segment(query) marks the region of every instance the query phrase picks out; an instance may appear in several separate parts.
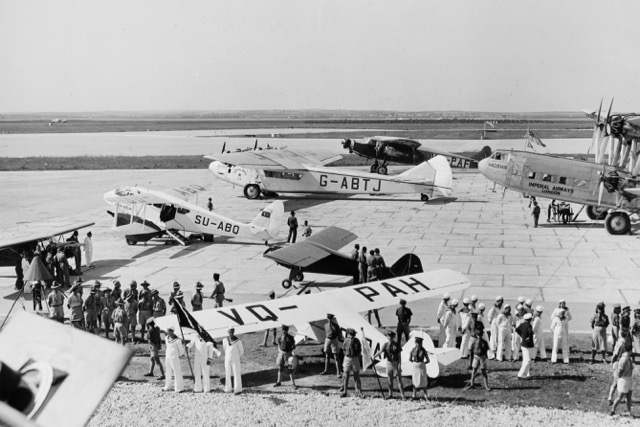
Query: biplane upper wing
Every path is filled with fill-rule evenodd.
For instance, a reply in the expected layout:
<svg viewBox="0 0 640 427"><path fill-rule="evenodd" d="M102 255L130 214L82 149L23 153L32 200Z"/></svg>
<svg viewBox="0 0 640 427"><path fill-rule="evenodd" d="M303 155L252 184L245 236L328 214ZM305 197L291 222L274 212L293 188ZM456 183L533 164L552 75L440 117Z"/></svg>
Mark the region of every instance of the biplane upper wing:
<svg viewBox="0 0 640 427"><path fill-rule="evenodd" d="M348 231L335 226L331 226L302 241L265 254L265 257L284 264L302 267L306 267L326 257L331 255L349 243L357 239L356 235Z"/></svg>
<svg viewBox="0 0 640 427"><path fill-rule="evenodd" d="M312 294L308 294L205 310L192 313L193 317L214 339L226 336L229 328L233 327L238 335L277 327L283 324L291 325L316 322L326 318L327 313L333 313L340 320L341 313L347 315L399 304L400 298L409 302L437 296L447 292L456 292L467 288L470 284L469 279L459 272L445 269L405 276ZM170 326L179 328L178 316L170 315L156 319L156 323L162 330Z"/></svg>
<svg viewBox="0 0 640 427"><path fill-rule="evenodd" d="M161 191L157 191L135 186L124 186L108 192L104 194L104 200L109 203L136 204L172 204L179 205L187 201L189 197L207 189L198 185L190 185L188 186Z"/></svg>
<svg viewBox="0 0 640 427"><path fill-rule="evenodd" d="M257 169L282 170L299 169L305 169L305 165L326 165L341 159L342 155L326 150L266 150L261 151L251 151L234 153L214 154L205 156L206 159L219 161L223 163L246 168Z"/></svg>
<svg viewBox="0 0 640 427"><path fill-rule="evenodd" d="M74 224L64 227L34 233L10 240L0 241L0 249L9 248L43 240L48 239L78 230L84 228L89 227L95 224L94 222L88 222L84 223L80 223Z"/></svg>

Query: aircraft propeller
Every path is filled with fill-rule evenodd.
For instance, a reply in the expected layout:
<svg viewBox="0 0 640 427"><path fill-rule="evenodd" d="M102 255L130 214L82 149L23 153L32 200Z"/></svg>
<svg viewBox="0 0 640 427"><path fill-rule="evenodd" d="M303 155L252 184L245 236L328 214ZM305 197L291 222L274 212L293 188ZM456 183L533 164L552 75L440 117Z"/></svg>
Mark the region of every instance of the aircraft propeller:
<svg viewBox="0 0 640 427"><path fill-rule="evenodd" d="M344 149L349 149L349 153L352 154L353 152L352 144L350 139L347 138L342 141L342 145Z"/></svg>
<svg viewBox="0 0 640 427"><path fill-rule="evenodd" d="M226 144L226 140L223 144L222 150L221 154L224 154L225 152Z"/></svg>
<svg viewBox="0 0 640 427"><path fill-rule="evenodd" d="M255 142L254 146L253 151L256 151L258 147L258 139L256 139Z"/></svg>
<svg viewBox="0 0 640 427"><path fill-rule="evenodd" d="M635 114L625 115L612 115L612 110L613 100L612 98L605 118L601 122L602 112L602 100L597 114L592 137L592 147L594 148L595 159L596 163L606 164L610 166L625 167L633 176L637 175L640 170L639 152L640 148L638 141L640 141L640 127L628 118L636 115Z"/></svg>

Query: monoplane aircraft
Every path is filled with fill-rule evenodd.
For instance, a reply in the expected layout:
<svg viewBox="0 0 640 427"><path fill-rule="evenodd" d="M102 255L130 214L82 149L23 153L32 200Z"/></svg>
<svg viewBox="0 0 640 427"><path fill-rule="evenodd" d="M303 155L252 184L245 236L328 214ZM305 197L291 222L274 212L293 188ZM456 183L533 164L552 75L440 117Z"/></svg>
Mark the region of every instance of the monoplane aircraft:
<svg viewBox="0 0 640 427"><path fill-rule="evenodd" d="M284 218L284 204L280 201L275 201L260 211L254 220L248 224L239 222L207 210L187 201L188 197L204 190L203 187L191 185L164 192L137 187L122 187L104 194L104 200L115 207L115 212L108 211L114 218L114 230L124 234L129 245L133 245L140 241L146 241L166 234L183 246L189 243L183 233L195 233L203 235L207 241L212 241L214 235L233 237L244 237L262 240L266 243L276 237Z"/></svg>
<svg viewBox="0 0 640 427"><path fill-rule="evenodd" d="M629 215L640 213L640 204L638 199L640 188L638 177L622 167L603 165L551 155L512 150L512 151L495 151L491 157L480 161L479 169L486 178L504 187L535 196L586 205L589 219L604 219L607 231L613 235L625 234L630 231L631 223Z"/></svg>
<svg viewBox="0 0 640 427"><path fill-rule="evenodd" d="M452 174L449 164L444 157L438 156L398 175L386 176L343 169L322 167L341 159L341 155L321 150L271 150L267 151L255 151L204 156L214 161L209 165L209 171L215 176L223 180L243 187L245 197L256 200L261 194L273 195L279 192L290 193L322 193L351 195L358 194L409 194L420 193L423 201L439 197L447 197L451 194Z"/></svg>
<svg viewBox="0 0 640 427"><path fill-rule="evenodd" d="M357 239L356 235L339 227L331 226L319 232L300 242L285 246L273 246L264 252L265 257L273 260L280 265L290 269L289 277L281 282L285 289L291 288L293 280L298 281L304 281L304 272L333 275L351 276L355 285L359 280L358 261L353 259L348 255L338 252L344 246ZM420 259L416 255L408 253L404 255L390 267L385 267L382 279L423 272Z"/></svg>
<svg viewBox="0 0 640 427"><path fill-rule="evenodd" d="M409 275L322 292L237 305L194 312L193 317L202 328L214 339L227 336L229 328L234 327L236 335L260 331L277 327L282 324L295 326L297 333L296 340L308 338L323 342L325 338L324 327L328 313L334 314L341 327L354 329L358 338L366 342L371 350L371 354L375 354L387 340L384 334L365 320L360 314L369 310L398 305L400 298L410 302L464 290L470 286L470 280L460 273L449 270L439 270ZM446 365L460 358L460 350L453 348L431 350L438 362ZM162 329L169 327L179 328L180 322L175 314L156 319L157 325ZM384 364L378 364L375 369L378 374L385 375ZM187 330L185 336L195 333ZM404 371L410 375L411 370Z"/></svg>
<svg viewBox="0 0 640 427"><path fill-rule="evenodd" d="M491 149L486 147L473 158L444 151L428 147L415 140L403 138L380 136L374 136L360 140L344 139L342 143L344 149L348 149L350 153L355 153L362 157L375 160L370 169L372 173L387 174L388 169L387 166L388 162L394 162L412 165L417 165L438 155L443 156L447 158L451 167L462 168L477 168L479 160L488 157L491 153Z"/></svg>

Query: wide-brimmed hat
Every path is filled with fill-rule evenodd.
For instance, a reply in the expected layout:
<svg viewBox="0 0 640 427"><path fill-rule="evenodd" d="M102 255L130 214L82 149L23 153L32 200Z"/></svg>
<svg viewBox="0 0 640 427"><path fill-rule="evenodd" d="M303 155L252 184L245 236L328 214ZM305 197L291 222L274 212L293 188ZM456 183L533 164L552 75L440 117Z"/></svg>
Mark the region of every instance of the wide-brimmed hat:
<svg viewBox="0 0 640 427"><path fill-rule="evenodd" d="M173 288L174 290L179 288L180 286L180 285L176 280L173 284Z"/></svg>
<svg viewBox="0 0 640 427"><path fill-rule="evenodd" d="M196 287L196 289L200 289L204 288L203 284L201 282L197 282Z"/></svg>
<svg viewBox="0 0 640 427"><path fill-rule="evenodd" d="M146 287L145 288L150 286L150 285L146 280L142 282L141 285L142 287Z"/></svg>
<svg viewBox="0 0 640 427"><path fill-rule="evenodd" d="M159 291L155 289L153 289L152 291L151 289L151 294L152 296L155 295L159 294Z"/></svg>

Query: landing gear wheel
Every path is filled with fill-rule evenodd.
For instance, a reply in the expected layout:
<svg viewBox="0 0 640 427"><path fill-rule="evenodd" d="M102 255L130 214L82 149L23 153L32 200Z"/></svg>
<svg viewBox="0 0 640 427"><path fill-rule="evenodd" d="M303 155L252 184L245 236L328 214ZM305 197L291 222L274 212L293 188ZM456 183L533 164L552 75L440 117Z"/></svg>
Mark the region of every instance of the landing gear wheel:
<svg viewBox="0 0 640 427"><path fill-rule="evenodd" d="M286 279L282 281L282 285L284 289L288 289L291 288L292 284L292 282L288 279Z"/></svg>
<svg viewBox="0 0 640 427"><path fill-rule="evenodd" d="M423 193L421 195L421 201L425 202L429 201L429 196Z"/></svg>
<svg viewBox="0 0 640 427"><path fill-rule="evenodd" d="M376 173L378 170L379 165L377 163L373 163L375 164L372 164L370 169L371 173Z"/></svg>
<svg viewBox="0 0 640 427"><path fill-rule="evenodd" d="M251 199L251 200L259 198L260 196L261 191L258 185L254 184L247 184L244 188L244 194L247 199Z"/></svg>
<svg viewBox="0 0 640 427"><path fill-rule="evenodd" d="M594 220L603 220L606 218L608 210L605 208L591 205L587 207L586 212L589 219Z"/></svg>
<svg viewBox="0 0 640 427"><path fill-rule="evenodd" d="M377 170L377 172L378 174L387 175L387 167L384 165L380 165Z"/></svg>
<svg viewBox="0 0 640 427"><path fill-rule="evenodd" d="M295 275L294 280L300 282L304 280L304 274L301 272Z"/></svg>
<svg viewBox="0 0 640 427"><path fill-rule="evenodd" d="M131 246L133 246L137 244L137 240L135 240L129 237L126 237L125 239L127 244Z"/></svg>
<svg viewBox="0 0 640 427"><path fill-rule="evenodd" d="M610 235L618 235L629 234L631 226L631 222L628 214L624 212L619 211L608 214L605 220L605 226Z"/></svg>

